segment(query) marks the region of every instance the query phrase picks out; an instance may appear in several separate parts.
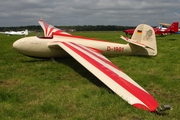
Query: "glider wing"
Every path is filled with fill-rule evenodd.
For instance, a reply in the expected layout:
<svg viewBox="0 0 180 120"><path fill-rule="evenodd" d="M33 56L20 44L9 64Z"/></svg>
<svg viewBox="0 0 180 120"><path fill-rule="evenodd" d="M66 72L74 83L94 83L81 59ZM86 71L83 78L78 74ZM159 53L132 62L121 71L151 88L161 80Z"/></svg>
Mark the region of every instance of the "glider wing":
<svg viewBox="0 0 180 120"><path fill-rule="evenodd" d="M57 45L63 49L68 53L81 64L99 79L107 86L118 95L130 104L137 108L144 109L153 112L155 112L158 106L158 104L154 98L145 90L122 71L110 61L100 53L92 49L82 45L71 42L52 42L48 44L49 47L53 46L57 46Z"/></svg>
<svg viewBox="0 0 180 120"><path fill-rule="evenodd" d="M47 23L42 20L39 20L39 23L44 31L44 36L47 37L51 37L54 35L52 34L60 35L64 34L65 35L71 35L69 33L65 32L62 30L51 25Z"/></svg>

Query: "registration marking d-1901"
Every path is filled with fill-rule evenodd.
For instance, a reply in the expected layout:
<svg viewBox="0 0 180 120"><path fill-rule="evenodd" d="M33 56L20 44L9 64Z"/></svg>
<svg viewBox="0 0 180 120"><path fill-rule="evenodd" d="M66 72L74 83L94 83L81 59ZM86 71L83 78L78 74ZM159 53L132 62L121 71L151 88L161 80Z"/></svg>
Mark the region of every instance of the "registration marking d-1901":
<svg viewBox="0 0 180 120"><path fill-rule="evenodd" d="M115 47L107 46L107 51L122 52L124 52L124 47L120 47L116 46Z"/></svg>

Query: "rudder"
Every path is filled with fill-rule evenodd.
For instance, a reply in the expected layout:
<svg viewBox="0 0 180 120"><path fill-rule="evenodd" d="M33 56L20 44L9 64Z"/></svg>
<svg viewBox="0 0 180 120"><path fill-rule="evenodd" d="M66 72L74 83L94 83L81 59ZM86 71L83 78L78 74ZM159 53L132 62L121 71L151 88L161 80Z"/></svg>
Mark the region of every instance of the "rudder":
<svg viewBox="0 0 180 120"><path fill-rule="evenodd" d="M24 34L27 35L28 35L28 30L26 29Z"/></svg>
<svg viewBox="0 0 180 120"><path fill-rule="evenodd" d="M135 44L129 43L132 49L133 53L133 54L138 55L146 55L153 56L157 55L157 50L156 39L154 29L150 26L145 24L141 24L137 26L133 34L131 39L134 43L138 43L139 44Z"/></svg>
<svg viewBox="0 0 180 120"><path fill-rule="evenodd" d="M169 29L171 33L177 33L179 29L179 22L173 22L169 28L167 29Z"/></svg>

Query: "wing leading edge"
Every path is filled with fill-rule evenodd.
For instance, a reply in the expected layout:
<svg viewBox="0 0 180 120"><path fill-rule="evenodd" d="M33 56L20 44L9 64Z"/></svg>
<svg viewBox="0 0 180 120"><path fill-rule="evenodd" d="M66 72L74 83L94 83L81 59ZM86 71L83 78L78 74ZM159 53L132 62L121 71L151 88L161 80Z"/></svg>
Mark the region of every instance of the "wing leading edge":
<svg viewBox="0 0 180 120"><path fill-rule="evenodd" d="M158 104L156 100L146 91L128 76L123 72L116 66L114 64L101 54L91 49L81 45L75 43L69 42L52 42L54 43L49 43L50 46L54 45L58 45L68 53L81 64L99 79L112 90L118 95L130 104L137 108L143 109L151 112L155 112L158 106Z"/></svg>

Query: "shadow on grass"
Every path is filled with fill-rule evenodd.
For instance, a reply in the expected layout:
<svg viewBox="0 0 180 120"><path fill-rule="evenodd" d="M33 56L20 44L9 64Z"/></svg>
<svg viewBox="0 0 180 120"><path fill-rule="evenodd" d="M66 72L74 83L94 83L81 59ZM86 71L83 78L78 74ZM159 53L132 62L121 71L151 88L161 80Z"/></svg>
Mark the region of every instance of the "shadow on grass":
<svg viewBox="0 0 180 120"><path fill-rule="evenodd" d="M108 87L95 76L83 66L78 62L74 59L72 58L64 58L62 59L55 59L56 62L63 64L71 68L83 77L87 79L94 84L100 87L108 88L110 90Z"/></svg>
<svg viewBox="0 0 180 120"><path fill-rule="evenodd" d="M21 60L21 62L28 63L38 63L50 61L54 62L58 62L60 64L64 64L66 66L71 68L83 77L90 81L92 83L96 85L97 86L108 89L108 91L113 93L115 92L111 92L113 91L109 88L95 76L83 66L73 58L69 57L68 58L52 59L36 59L32 58L34 59L25 60ZM149 56L132 56L135 57L142 57L146 59L153 58ZM109 58L113 58L118 56L112 56L114 55L107 57Z"/></svg>
<svg viewBox="0 0 180 120"><path fill-rule="evenodd" d="M21 62L28 63L36 63L43 62L50 61L50 59L33 59L29 60L21 60Z"/></svg>
<svg viewBox="0 0 180 120"><path fill-rule="evenodd" d="M25 60L21 60L21 62L28 63L38 63L50 61L54 62L58 62L60 64L64 64L66 66L71 68L83 77L87 79L94 84L100 87L106 88L110 90L108 91L111 91L108 87L95 76L84 67L78 62L74 59L70 57L71 58L64 58L56 59L58 58L54 59L33 59Z"/></svg>
<svg viewBox="0 0 180 120"><path fill-rule="evenodd" d="M71 68L83 77L90 81L92 83L99 87L101 87L107 89L109 93L114 93L113 91L102 82L95 76L83 66L73 58L71 57L67 57L69 58L51 59L35 59L21 60L21 62L28 63L37 63L46 62L50 61L59 63L60 64L64 64L66 66ZM148 56L132 56L135 57L141 57L147 59L152 58L154 57ZM111 55L113 56L108 56L108 58L113 58L118 56Z"/></svg>
<svg viewBox="0 0 180 120"><path fill-rule="evenodd" d="M171 38L167 40L173 41L176 41L178 39Z"/></svg>

